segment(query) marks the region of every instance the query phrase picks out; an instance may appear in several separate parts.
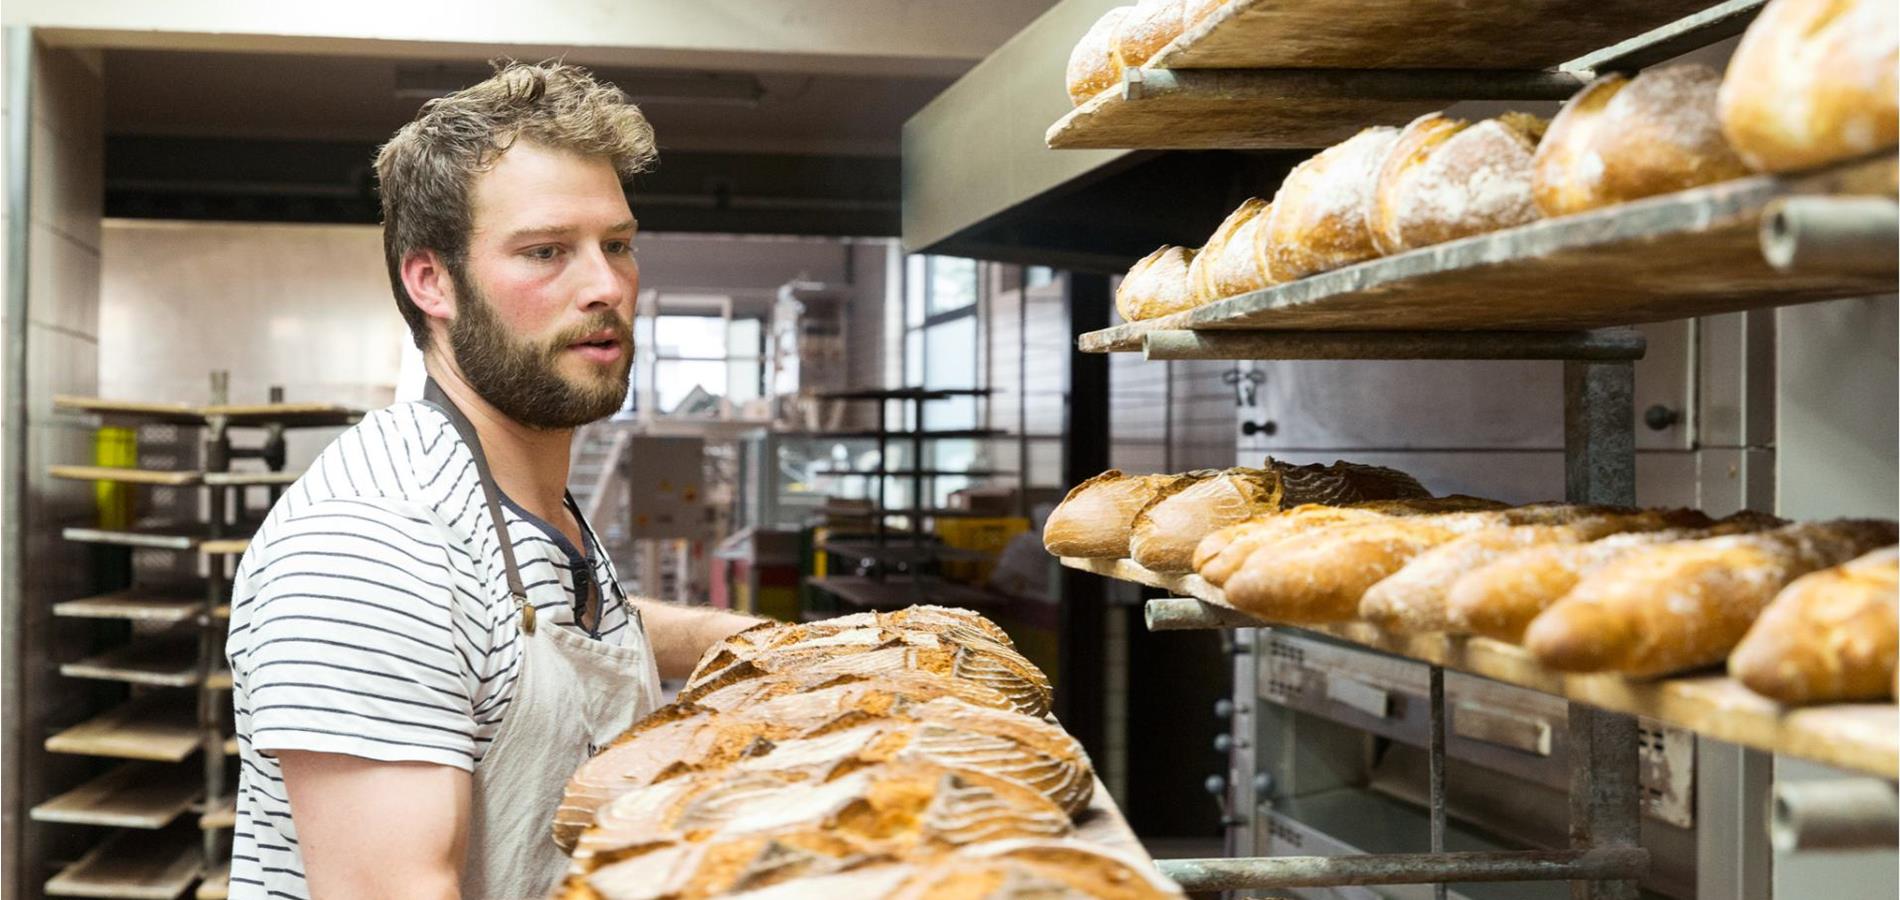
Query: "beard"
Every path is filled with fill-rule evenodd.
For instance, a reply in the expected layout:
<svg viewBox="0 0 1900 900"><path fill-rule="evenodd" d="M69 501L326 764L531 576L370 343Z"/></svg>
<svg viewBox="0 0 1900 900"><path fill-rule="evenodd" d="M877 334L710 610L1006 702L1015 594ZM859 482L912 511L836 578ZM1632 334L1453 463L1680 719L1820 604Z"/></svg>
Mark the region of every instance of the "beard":
<svg viewBox="0 0 1900 900"><path fill-rule="evenodd" d="M526 426L544 430L570 429L602 419L620 410L628 392L632 350L631 327L612 311L602 311L546 341L517 341L467 274L455 266L450 272L460 303L448 330L449 345L462 372L475 392L506 416ZM618 363L607 367L586 363L587 372L575 380L560 373L559 362L570 345L593 333L610 329L616 334L626 352Z"/></svg>

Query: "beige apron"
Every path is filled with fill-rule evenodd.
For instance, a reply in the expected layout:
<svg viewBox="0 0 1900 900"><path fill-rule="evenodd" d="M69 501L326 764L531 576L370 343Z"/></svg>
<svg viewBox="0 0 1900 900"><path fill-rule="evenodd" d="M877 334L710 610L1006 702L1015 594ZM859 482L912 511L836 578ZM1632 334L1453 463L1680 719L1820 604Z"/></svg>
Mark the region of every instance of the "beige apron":
<svg viewBox="0 0 1900 900"><path fill-rule="evenodd" d="M552 841L552 820L569 777L590 755L660 704L657 668L636 609L624 645L614 646L559 626L538 627L523 587L493 480L473 427L431 380L424 399L443 410L471 449L501 550L506 576L518 609L523 653L514 693L497 736L474 771L471 815L460 892L468 900L514 900L546 897L565 871L568 859Z"/></svg>

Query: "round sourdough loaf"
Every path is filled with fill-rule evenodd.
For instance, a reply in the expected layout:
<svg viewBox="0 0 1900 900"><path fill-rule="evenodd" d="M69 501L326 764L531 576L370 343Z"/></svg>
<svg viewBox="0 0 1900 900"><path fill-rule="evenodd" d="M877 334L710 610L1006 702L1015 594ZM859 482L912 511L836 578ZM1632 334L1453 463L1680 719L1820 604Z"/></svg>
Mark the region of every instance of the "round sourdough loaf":
<svg viewBox="0 0 1900 900"><path fill-rule="evenodd" d="M1191 309L1199 303L1189 272L1197 253L1195 249L1169 245L1158 249L1137 262L1122 279L1116 290L1116 308L1125 320L1131 322L1155 318Z"/></svg>
<svg viewBox="0 0 1900 900"><path fill-rule="evenodd" d="M1900 127L1900 100L1896 100L1896 68L1900 66L1900 7L1890 0L1772 0L1749 27L1731 59L1717 100L1721 125L1731 145L1746 163L1757 170L1780 172L1812 168L1894 147Z"/></svg>
<svg viewBox="0 0 1900 900"><path fill-rule="evenodd" d="M1514 112L1473 124L1434 113L1415 119L1400 134L1381 163L1368 223L1376 248L1387 255L1528 223L1540 217L1532 192L1533 155L1545 128L1544 119Z"/></svg>
<svg viewBox="0 0 1900 900"><path fill-rule="evenodd" d="M1101 16L1073 48L1066 69L1067 90L1073 104L1080 105L1097 94L1116 85L1120 79L1120 67L1115 55L1113 44L1116 31L1121 21L1134 7L1124 6L1112 8Z"/></svg>
<svg viewBox="0 0 1900 900"><path fill-rule="evenodd" d="M1289 281L1374 258L1380 254L1369 229L1369 213L1382 162L1398 138L1399 129L1373 126L1301 163L1286 177L1275 198L1263 245L1269 270L1281 281Z"/></svg>
<svg viewBox="0 0 1900 900"><path fill-rule="evenodd" d="M1560 216L1744 176L1749 171L1722 135L1716 113L1716 98L1721 78L1713 69L1694 63L1650 69L1631 79L1615 72L1596 79L1568 102L1551 123L1534 155L1534 192L1539 209L1547 216Z"/></svg>

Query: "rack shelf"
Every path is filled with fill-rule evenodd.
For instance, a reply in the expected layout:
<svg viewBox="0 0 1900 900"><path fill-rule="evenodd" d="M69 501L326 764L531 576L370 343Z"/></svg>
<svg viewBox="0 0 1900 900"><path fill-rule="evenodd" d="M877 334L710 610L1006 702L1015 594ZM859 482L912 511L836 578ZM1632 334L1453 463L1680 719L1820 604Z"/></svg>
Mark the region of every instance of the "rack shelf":
<svg viewBox="0 0 1900 900"><path fill-rule="evenodd" d="M319 427L348 425L361 418L362 411L333 404L313 403L219 404L199 406L181 403L128 401L60 394L53 397L54 407L66 411L98 415L108 421L125 424L167 424L189 426L206 426L218 419L231 426L254 426Z"/></svg>
<svg viewBox="0 0 1900 900"><path fill-rule="evenodd" d="M56 603L52 608L55 615L76 618L115 618L135 621L172 623L192 620L203 610L205 603L202 593L196 596L169 594L134 588L92 597Z"/></svg>
<svg viewBox="0 0 1900 900"><path fill-rule="evenodd" d="M1215 302L1182 313L1082 334L1077 345L1086 352L1139 351L1147 333L1180 330L1537 331L1599 328L1893 292L1893 269L1858 272L1825 267L1811 271L1779 272L1763 259L1761 231L1777 200L1793 196L1849 193L1894 196L1897 181L1895 157L1890 154L1802 176L1756 176L1428 247Z"/></svg>
<svg viewBox="0 0 1900 900"><path fill-rule="evenodd" d="M198 660L199 649L197 633L166 635L136 640L93 657L60 665L59 672L66 677L121 681L136 684L169 687L189 687L200 683Z"/></svg>
<svg viewBox="0 0 1900 900"><path fill-rule="evenodd" d="M904 535L890 535L890 542L883 546L870 542L854 541L826 541L819 544L820 550L843 557L894 562L920 562L940 560L957 561L977 561L991 559L993 555L979 551L947 546L933 542L923 542L917 545L908 544Z"/></svg>
<svg viewBox="0 0 1900 900"><path fill-rule="evenodd" d="M76 788L33 807L30 813L31 819L44 822L147 829L163 828L189 809L202 793L196 778L181 777L153 763L135 762L120 766Z"/></svg>
<svg viewBox="0 0 1900 900"><path fill-rule="evenodd" d="M226 797L216 808L205 811L199 818L199 827L204 830L230 829L235 827L237 815L235 793Z"/></svg>
<svg viewBox="0 0 1900 900"><path fill-rule="evenodd" d="M230 864L228 860L220 863L208 873L198 887L194 895L197 900L227 900L229 893Z"/></svg>
<svg viewBox="0 0 1900 900"><path fill-rule="evenodd" d="M62 731L46 739L44 747L50 752L179 763L198 750L203 739L190 695L166 691L137 697L92 719Z"/></svg>
<svg viewBox="0 0 1900 900"><path fill-rule="evenodd" d="M1900 777L1900 707L1893 704L1841 704L1787 710L1728 678L1710 673L1644 681L1606 674L1572 675L1545 669L1520 647L1488 638L1429 634L1395 635L1364 622L1302 629L1407 658L1544 692L1610 711L1646 717L1720 740L1892 778ZM1167 576L1152 572L1128 560L1064 559L1065 566L1167 590L1190 599L1151 601L1150 616L1165 615L1181 628L1285 627L1252 616L1229 605L1219 589L1197 576Z"/></svg>
<svg viewBox="0 0 1900 900"><path fill-rule="evenodd" d="M965 396L988 396L994 392L987 388L897 388L893 389L871 389L824 392L817 395L820 399L843 400L900 400L933 401Z"/></svg>
<svg viewBox="0 0 1900 900"><path fill-rule="evenodd" d="M167 523L154 523L129 529L112 529L78 526L65 528L62 533L65 540L147 549L186 551L196 548L203 540L204 526L193 524Z"/></svg>
<svg viewBox="0 0 1900 900"><path fill-rule="evenodd" d="M253 472L207 472L203 474L203 484L215 487L286 486L295 482L303 473L299 472L255 471Z"/></svg>
<svg viewBox="0 0 1900 900"><path fill-rule="evenodd" d="M920 603L974 608L998 605L1007 602L1007 598L965 585L931 579L893 576L882 580L861 576L829 576L810 580L810 585L831 594L847 605L861 609L896 609Z"/></svg>
<svg viewBox="0 0 1900 900"><path fill-rule="evenodd" d="M200 553L206 556L234 556L243 554L248 547L250 540L247 536L242 538L225 538L203 541L199 546Z"/></svg>
<svg viewBox="0 0 1900 900"><path fill-rule="evenodd" d="M121 832L109 838L45 883L45 893L49 896L108 898L115 900L173 900L183 894L202 873L201 852L194 832L170 829L155 836L137 832Z"/></svg>
<svg viewBox="0 0 1900 900"><path fill-rule="evenodd" d="M153 470L115 467L70 465L49 465L46 470L49 476L66 480L99 481L160 486L190 486L202 483L203 473L195 471Z"/></svg>

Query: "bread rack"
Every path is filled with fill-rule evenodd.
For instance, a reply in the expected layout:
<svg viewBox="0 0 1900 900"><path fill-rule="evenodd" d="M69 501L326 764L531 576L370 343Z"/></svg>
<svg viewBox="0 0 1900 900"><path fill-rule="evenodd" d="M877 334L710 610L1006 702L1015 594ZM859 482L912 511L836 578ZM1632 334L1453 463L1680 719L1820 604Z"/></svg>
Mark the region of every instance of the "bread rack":
<svg viewBox="0 0 1900 900"><path fill-rule="evenodd" d="M199 594L140 586L54 604L54 616L179 625L181 630L155 637L140 637L100 655L59 665L61 675L125 683L148 689L119 706L47 737L48 751L133 760L33 808L34 820L119 828L45 885L49 895L175 898L197 880L200 900L226 896L230 833L237 817L229 760L239 749L229 733L232 679L222 657L229 612L229 577L255 523L245 520L244 491L263 488L271 505L299 473L286 472L286 428L344 426L360 418L360 412L331 404L282 402L282 388L272 388L269 404L229 404L227 372L212 373L212 404L150 403L62 395L54 398L56 408L97 417L103 425L130 428L165 426L200 431L201 468L192 470L72 465L50 465L48 474L62 479L195 490L182 505L197 509L199 489L209 514L202 522L110 527L72 526L63 530L65 539L111 547L192 553L205 573ZM203 763L199 778L181 777L163 766L185 762L196 752ZM237 447L231 438L235 429L262 429L262 444ZM232 471L233 460L260 459L264 470ZM198 812L196 828L177 822L188 811Z"/></svg>

